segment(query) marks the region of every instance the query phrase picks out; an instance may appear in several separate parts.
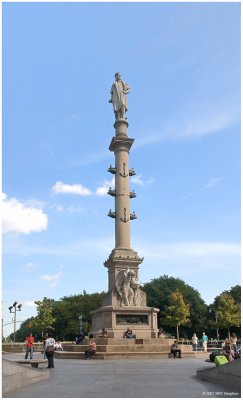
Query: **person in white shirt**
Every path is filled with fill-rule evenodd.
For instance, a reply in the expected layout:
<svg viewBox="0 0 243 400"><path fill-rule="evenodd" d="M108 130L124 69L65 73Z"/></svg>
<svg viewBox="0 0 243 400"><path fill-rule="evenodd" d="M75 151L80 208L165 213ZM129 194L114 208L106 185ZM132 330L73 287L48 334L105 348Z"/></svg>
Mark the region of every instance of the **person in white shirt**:
<svg viewBox="0 0 243 400"><path fill-rule="evenodd" d="M48 368L54 368L54 363L53 359L54 353L55 339L51 336L53 335L48 334L48 336L45 342L45 353L47 357L48 361Z"/></svg>
<svg viewBox="0 0 243 400"><path fill-rule="evenodd" d="M197 351L198 339L196 335L196 333L194 333L192 337L192 341L193 351Z"/></svg>
<svg viewBox="0 0 243 400"><path fill-rule="evenodd" d="M62 350L63 350L63 348L60 342L59 341L55 343L54 349L55 351Z"/></svg>

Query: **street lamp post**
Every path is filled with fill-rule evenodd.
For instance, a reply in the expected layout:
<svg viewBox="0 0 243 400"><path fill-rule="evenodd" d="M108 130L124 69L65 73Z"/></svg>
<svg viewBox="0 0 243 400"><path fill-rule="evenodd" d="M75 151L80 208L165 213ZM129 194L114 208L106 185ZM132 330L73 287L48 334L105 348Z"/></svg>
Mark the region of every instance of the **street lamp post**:
<svg viewBox="0 0 243 400"><path fill-rule="evenodd" d="M83 317L81 316L83 315L79 316L80 326L80 332L82 332L83 327L83 323L82 319Z"/></svg>
<svg viewBox="0 0 243 400"><path fill-rule="evenodd" d="M219 341L218 323L217 313L215 309L213 308L209 308L209 312L212 319L216 318L215 319L216 325L216 331L217 341Z"/></svg>
<svg viewBox="0 0 243 400"><path fill-rule="evenodd" d="M22 304L18 304L18 303L19 302L15 301L12 306L9 307L9 309L10 313L14 313L14 342L15 344L15 340L16 326L16 313L17 311L21 311ZM14 310L14 311L11 310L15 309Z"/></svg>
<svg viewBox="0 0 243 400"><path fill-rule="evenodd" d="M218 325L217 312L215 312L216 327L216 329L217 341L219 341L219 338Z"/></svg>

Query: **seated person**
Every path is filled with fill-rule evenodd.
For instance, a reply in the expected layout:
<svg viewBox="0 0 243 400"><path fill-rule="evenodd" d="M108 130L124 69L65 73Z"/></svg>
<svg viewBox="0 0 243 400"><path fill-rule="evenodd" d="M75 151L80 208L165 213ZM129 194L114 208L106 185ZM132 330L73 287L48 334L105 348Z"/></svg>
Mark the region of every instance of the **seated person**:
<svg viewBox="0 0 243 400"><path fill-rule="evenodd" d="M81 330L81 332L77 334L75 341L76 345L81 345L83 340L85 336L83 332Z"/></svg>
<svg viewBox="0 0 243 400"><path fill-rule="evenodd" d="M63 348L60 342L58 341L59 342L55 342L54 350L56 351L61 350L63 350Z"/></svg>
<svg viewBox="0 0 243 400"><path fill-rule="evenodd" d="M126 331L124 333L124 337L130 339L134 338L137 336L133 334L132 330L128 327Z"/></svg>
<svg viewBox="0 0 243 400"><path fill-rule="evenodd" d="M101 335L100 333L98 337L104 338L108 338L108 333L106 329L104 328L102 328Z"/></svg>
<svg viewBox="0 0 243 400"><path fill-rule="evenodd" d="M85 351L85 358L86 360L89 359L90 356L95 354L96 352L96 343L92 340L91 340L88 347Z"/></svg>
<svg viewBox="0 0 243 400"><path fill-rule="evenodd" d="M226 339L225 344L223 347L222 352L223 356L224 354L228 360L228 361L232 361L234 360L234 356L235 354L234 349L230 342L230 340Z"/></svg>
<svg viewBox="0 0 243 400"><path fill-rule="evenodd" d="M163 328L160 328L158 333L158 337L160 337L164 338L165 336L165 330L164 332Z"/></svg>
<svg viewBox="0 0 243 400"><path fill-rule="evenodd" d="M176 356L176 352L177 353L179 354L179 358L183 358L181 356L181 348L180 350L177 344L177 340L175 340L173 344L171 346L171 353L172 353L175 360Z"/></svg>

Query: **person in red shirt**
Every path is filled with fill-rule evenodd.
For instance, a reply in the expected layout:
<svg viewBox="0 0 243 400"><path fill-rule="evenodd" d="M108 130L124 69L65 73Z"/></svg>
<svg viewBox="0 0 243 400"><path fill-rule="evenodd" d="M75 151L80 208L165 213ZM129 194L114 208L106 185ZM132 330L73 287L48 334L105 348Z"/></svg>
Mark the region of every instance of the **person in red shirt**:
<svg viewBox="0 0 243 400"><path fill-rule="evenodd" d="M33 357L33 350L34 338L30 332L30 335L26 337L25 342L26 346L26 350L25 359L28 359L28 355L30 352L30 359L34 358Z"/></svg>

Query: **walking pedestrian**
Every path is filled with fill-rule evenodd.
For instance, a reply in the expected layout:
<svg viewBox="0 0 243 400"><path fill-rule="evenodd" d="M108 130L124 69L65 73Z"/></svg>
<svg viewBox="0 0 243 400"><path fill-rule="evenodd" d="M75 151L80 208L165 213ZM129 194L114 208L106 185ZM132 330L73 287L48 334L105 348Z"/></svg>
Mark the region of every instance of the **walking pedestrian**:
<svg viewBox="0 0 243 400"><path fill-rule="evenodd" d="M207 348L208 336L204 333L206 332L203 332L201 340L202 340L203 351L206 352L207 352Z"/></svg>
<svg viewBox="0 0 243 400"><path fill-rule="evenodd" d="M54 351L55 341L51 334L48 334L48 336L45 342L45 353L47 357L48 361L48 368L54 368L54 359L53 361L54 355Z"/></svg>
<svg viewBox="0 0 243 400"><path fill-rule="evenodd" d="M193 351L197 351L198 339L196 335L196 333L194 333L192 337L192 343Z"/></svg>
<svg viewBox="0 0 243 400"><path fill-rule="evenodd" d="M26 350L25 359L28 359L28 355L30 354L30 359L34 358L33 357L33 355L34 345L33 347L34 341L34 336L33 338L32 333L30 333L29 336L27 336L25 340L26 346Z"/></svg>

